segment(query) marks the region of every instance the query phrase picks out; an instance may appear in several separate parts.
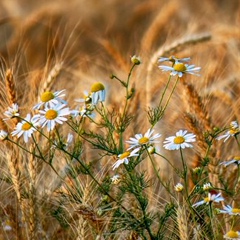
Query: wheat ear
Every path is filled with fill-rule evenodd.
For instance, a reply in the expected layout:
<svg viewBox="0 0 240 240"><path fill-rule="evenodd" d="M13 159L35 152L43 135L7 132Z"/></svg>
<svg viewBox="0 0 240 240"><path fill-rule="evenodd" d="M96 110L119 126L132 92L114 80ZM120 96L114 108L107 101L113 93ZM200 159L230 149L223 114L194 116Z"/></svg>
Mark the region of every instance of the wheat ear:
<svg viewBox="0 0 240 240"><path fill-rule="evenodd" d="M42 86L39 91L39 94L42 94L43 92L48 91L52 88L51 87L56 79L60 73L62 69L63 63L64 62L57 62L53 67L49 73L46 79L43 83ZM38 97L38 102L40 99L40 95Z"/></svg>
<svg viewBox="0 0 240 240"><path fill-rule="evenodd" d="M11 176L12 184L13 182L13 187L15 191L20 207L22 215L21 218L23 226L26 222L26 207L22 199L21 192L21 171L20 173L18 158L12 156L15 156L13 147L9 152L13 154L7 154L6 157L6 161L7 159L8 168ZM26 230L26 233L28 236L27 232L28 232L27 228L23 228Z"/></svg>
<svg viewBox="0 0 240 240"><path fill-rule="evenodd" d="M187 240L189 239L188 235L189 237L189 232L188 225L189 225L188 221L185 207L183 205L182 207L179 205L176 212L177 214L177 220L179 235L180 240Z"/></svg>
<svg viewBox="0 0 240 240"><path fill-rule="evenodd" d="M7 96L10 103L10 105L14 103L16 103L16 92L14 80L13 75L13 73L11 69L7 69L5 76L6 86L7 92Z"/></svg>

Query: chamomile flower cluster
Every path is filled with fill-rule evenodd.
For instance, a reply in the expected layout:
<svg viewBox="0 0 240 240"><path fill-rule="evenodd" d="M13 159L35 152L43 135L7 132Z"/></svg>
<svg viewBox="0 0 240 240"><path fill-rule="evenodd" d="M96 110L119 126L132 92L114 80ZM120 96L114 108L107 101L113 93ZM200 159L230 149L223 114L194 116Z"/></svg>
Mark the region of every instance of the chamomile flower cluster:
<svg viewBox="0 0 240 240"><path fill-rule="evenodd" d="M5 121L10 119L14 117L19 117L20 115L19 111L19 107L18 104L14 103L9 107L8 107L6 111L5 110L4 114L7 118L2 119Z"/></svg>
<svg viewBox="0 0 240 240"><path fill-rule="evenodd" d="M119 155L118 156L118 160L114 163L113 167L113 171L114 170L119 167L122 163L128 164L129 160L130 157L134 157L139 155L139 151L142 150L147 150L148 154L153 154L156 152L154 144L159 143L157 139L161 137L161 134L159 133L154 134L154 129L148 129L146 133L144 134L134 134L136 135L125 142L130 145L127 149L127 151ZM187 131L185 130L181 130L176 133L176 136L172 136L165 139L164 144L163 146L168 150L176 150L193 147L193 145L189 143L191 142L195 142L196 141L196 137L195 135L191 133L187 133Z"/></svg>
<svg viewBox="0 0 240 240"><path fill-rule="evenodd" d="M32 117L31 114L27 114L26 118L24 119L16 125L15 130L10 134L13 136L17 136L18 138L22 136L23 136L24 142L27 143L29 138L30 138L32 134L36 131L36 128L39 124L37 120L37 119Z"/></svg>
<svg viewBox="0 0 240 240"><path fill-rule="evenodd" d="M188 148L192 148L193 146L191 143L196 141L196 135L195 135L191 133L187 133L187 131L185 130L179 130L176 134L176 136L171 136L166 138L164 142L164 148L168 150L177 150L181 148L181 149Z"/></svg>
<svg viewBox="0 0 240 240"><path fill-rule="evenodd" d="M134 150L130 152L131 151L127 151L123 153L118 155L118 160L114 163L112 167L113 167L113 170L117 169L120 165L124 163L124 164L128 164L130 159L130 158L134 157L139 156L139 155L138 151L141 149L138 148L134 149Z"/></svg>
<svg viewBox="0 0 240 240"><path fill-rule="evenodd" d="M94 118L95 115L93 111L94 111L95 107L98 103L99 102L104 102L106 97L106 92L105 87L101 82L97 82L93 84L92 84L90 92L86 91L84 91L84 97L79 99L76 99L75 101L82 104L77 111L75 109L74 116L80 115L81 117L85 117Z"/></svg>
<svg viewBox="0 0 240 240"><path fill-rule="evenodd" d="M230 124L230 125L226 133L217 137L216 139L219 140L224 139L224 143L225 142L231 137L237 136L240 132L240 125L239 127L238 121L232 121Z"/></svg>
<svg viewBox="0 0 240 240"><path fill-rule="evenodd" d="M240 240L240 232L239 231L235 231L231 230L227 232L223 237L224 238L230 240Z"/></svg>
<svg viewBox="0 0 240 240"><path fill-rule="evenodd" d="M190 61L190 58L185 58L179 59L175 57L168 57L170 58L161 57L159 60L160 63L163 62L167 61L172 62L172 66L160 65L159 66L160 69L165 72L165 71L169 71L171 76L176 76L176 75L181 78L185 74L199 75L198 73L201 69L201 67L197 67L194 65L189 65L185 63Z"/></svg>
<svg viewBox="0 0 240 240"><path fill-rule="evenodd" d="M64 90L59 91L53 92L47 91L41 94L40 98L40 102L36 104L33 108L34 109L40 109L41 107L50 108L51 108L55 106L61 104L65 104L66 106L67 102L62 98L67 94L63 93L66 91Z"/></svg>
<svg viewBox="0 0 240 240"><path fill-rule="evenodd" d="M198 206L206 204L207 205L211 203L218 203L222 201L224 201L224 199L221 195L221 193L213 193L209 192L207 197L206 197L202 200L192 205L194 207L198 207Z"/></svg>
<svg viewBox="0 0 240 240"><path fill-rule="evenodd" d="M142 134L136 134L135 137L130 137L130 140L125 141L130 145L128 149L128 150L132 149L136 147L143 147L147 146L148 147L155 143L156 143L160 142L156 140L158 138L162 135L158 133L153 135L154 131L153 129L148 129L146 133L144 135Z"/></svg>
<svg viewBox="0 0 240 240"><path fill-rule="evenodd" d="M222 166L226 167L233 164L238 165L236 166L240 165L240 156L236 156L234 157L228 161L221 162L219 165L224 165Z"/></svg>

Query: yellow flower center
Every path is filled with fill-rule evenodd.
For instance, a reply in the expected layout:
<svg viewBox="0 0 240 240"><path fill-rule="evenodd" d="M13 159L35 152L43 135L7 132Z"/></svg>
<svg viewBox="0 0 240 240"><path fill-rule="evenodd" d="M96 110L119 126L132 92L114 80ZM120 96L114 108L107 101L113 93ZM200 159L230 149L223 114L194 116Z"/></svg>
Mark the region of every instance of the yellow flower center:
<svg viewBox="0 0 240 240"><path fill-rule="evenodd" d="M91 92L96 92L104 90L105 88L103 84L99 82L95 83L91 86Z"/></svg>
<svg viewBox="0 0 240 240"><path fill-rule="evenodd" d="M149 138L145 137L143 137L138 140L139 144L142 144L143 145L148 143L149 142Z"/></svg>
<svg viewBox="0 0 240 240"><path fill-rule="evenodd" d="M22 125L22 130L25 131L29 130L32 126L30 123L27 122Z"/></svg>
<svg viewBox="0 0 240 240"><path fill-rule="evenodd" d="M208 203L212 200L208 197L206 197L205 199L204 197L204 202Z"/></svg>
<svg viewBox="0 0 240 240"><path fill-rule="evenodd" d="M227 237L234 238L238 238L239 236L240 235L236 232L231 230L232 231L229 231L226 235Z"/></svg>
<svg viewBox="0 0 240 240"><path fill-rule="evenodd" d="M186 64L180 63L178 63L174 65L173 68L175 71L181 72L185 72L187 69L185 65Z"/></svg>
<svg viewBox="0 0 240 240"><path fill-rule="evenodd" d="M123 153L122 153L120 157L120 159L122 159L126 158L131 154L129 153L131 152L127 151Z"/></svg>
<svg viewBox="0 0 240 240"><path fill-rule="evenodd" d="M46 119L51 120L55 119L58 115L58 112L54 110L51 109L47 111L45 115Z"/></svg>
<svg viewBox="0 0 240 240"><path fill-rule="evenodd" d="M232 211L232 213L240 213L240 209L238 208L233 208Z"/></svg>
<svg viewBox="0 0 240 240"><path fill-rule="evenodd" d="M181 144L185 142L185 138L181 136L178 136L174 138L174 143L177 144Z"/></svg>
<svg viewBox="0 0 240 240"><path fill-rule="evenodd" d="M233 129L233 128L229 130L229 132L231 135L235 135L235 134L239 133L239 129Z"/></svg>
<svg viewBox="0 0 240 240"><path fill-rule="evenodd" d="M44 92L41 96L40 98L42 102L47 102L53 99L54 99L54 94L52 92L46 91L48 92Z"/></svg>

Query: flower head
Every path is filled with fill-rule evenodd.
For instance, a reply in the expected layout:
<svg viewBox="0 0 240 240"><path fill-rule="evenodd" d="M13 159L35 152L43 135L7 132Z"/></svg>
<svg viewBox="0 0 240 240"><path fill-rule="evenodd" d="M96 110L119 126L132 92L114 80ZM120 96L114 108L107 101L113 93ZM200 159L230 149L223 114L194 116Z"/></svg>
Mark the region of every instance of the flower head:
<svg viewBox="0 0 240 240"><path fill-rule="evenodd" d="M63 122L68 120L65 116L72 114L70 113L72 112L68 109L70 108L65 108L66 105L64 104L58 104L60 105L56 105L50 108L47 107L43 110L39 110L39 114L35 115L33 118L33 119L38 121L42 128L46 126L47 126L47 130L49 131L53 130L56 124L63 124Z"/></svg>
<svg viewBox="0 0 240 240"><path fill-rule="evenodd" d="M233 208L229 205L225 206L224 205L224 210L220 210L220 213L225 213L231 215L240 215L240 209L238 208Z"/></svg>
<svg viewBox="0 0 240 240"><path fill-rule="evenodd" d="M7 111L4 112L4 115L8 118L6 118L2 120L7 120L13 118L13 117L17 117L21 114L19 114L19 109L18 104L13 103L10 107L7 108Z"/></svg>
<svg viewBox="0 0 240 240"><path fill-rule="evenodd" d="M127 149L129 150L136 147L148 146L154 143L158 143L158 141L154 140L158 138L162 135L158 133L152 136L152 135L154 131L153 129L148 129L148 130L144 135L140 134L136 134L134 139L131 136L130 140L126 141L126 142L130 144L130 147Z"/></svg>
<svg viewBox="0 0 240 240"><path fill-rule="evenodd" d="M21 137L23 134L24 142L27 143L28 141L28 137L29 139L35 130L36 132L36 128L38 125L37 119L32 118L31 115L32 114L27 114L26 118L17 124L14 131L10 134L13 136L17 136L17 138Z"/></svg>
<svg viewBox="0 0 240 240"><path fill-rule="evenodd" d="M221 162L219 165L222 165L226 167L232 164L240 165L240 156L235 156L234 158L228 161Z"/></svg>
<svg viewBox="0 0 240 240"><path fill-rule="evenodd" d="M166 138L164 142L164 148L168 150L177 150L181 148L183 149L185 148L189 148L193 147L191 143L190 145L190 142L194 142L196 141L196 137L195 135L191 133L187 133L187 131L185 131L181 130L176 133L176 136L171 136Z"/></svg>
<svg viewBox="0 0 240 240"><path fill-rule="evenodd" d="M117 174L112 177L111 178L112 183L114 184L118 184L121 180L120 175Z"/></svg>
<svg viewBox="0 0 240 240"><path fill-rule="evenodd" d="M66 90L62 90L60 91L52 92L48 91L44 92L40 97L40 102L33 107L33 109L39 109L43 106L46 107L51 108L56 105L61 104L66 104L67 102L61 98L63 97L67 94L63 93Z"/></svg>
<svg viewBox="0 0 240 240"><path fill-rule="evenodd" d="M105 101L105 94L106 96L105 88L103 84L99 82L94 83L91 87L91 90L92 104L95 105L99 102L101 102Z"/></svg>
<svg viewBox="0 0 240 240"><path fill-rule="evenodd" d="M196 167L192 169L193 173L199 174L201 172L201 168L200 167Z"/></svg>
<svg viewBox="0 0 240 240"><path fill-rule="evenodd" d="M6 139L7 139L8 135L8 133L6 131L2 130L0 130L0 140L2 140L2 141Z"/></svg>
<svg viewBox="0 0 240 240"><path fill-rule="evenodd" d="M213 202L217 202L217 203L221 201L224 201L224 199L221 195L221 193L215 194L213 192L213 194L209 192L207 197L205 198L204 199L204 200L198 202L192 205L193 207L197 207L204 204L208 204L207 205Z"/></svg>
<svg viewBox="0 0 240 240"><path fill-rule="evenodd" d="M199 72L201 68L202 67L195 67L195 65L189 65L182 62L176 61L175 61L172 67L163 65L160 65L159 68L163 71L168 71L172 72L169 74L173 76L178 75L178 77L181 77L186 73L200 76L195 72Z"/></svg>
<svg viewBox="0 0 240 240"><path fill-rule="evenodd" d="M232 240L232 239L236 240L240 240L240 232L239 231L235 231L231 230L230 231L226 233L223 237L226 239Z"/></svg>
<svg viewBox="0 0 240 240"><path fill-rule="evenodd" d="M174 187L175 191L180 192L184 189L184 186L180 183L176 184Z"/></svg>
<svg viewBox="0 0 240 240"><path fill-rule="evenodd" d="M135 55L131 57L131 62L135 64L136 65L140 65L142 63L141 58Z"/></svg>
<svg viewBox="0 0 240 240"><path fill-rule="evenodd" d="M203 188L204 191L208 191L208 190L212 189L212 187L211 183L205 183L202 188Z"/></svg>
<svg viewBox="0 0 240 240"><path fill-rule="evenodd" d="M136 149L135 149L131 152L127 151L123 153L118 155L118 159L113 165L113 170L114 170L120 166L120 165L124 163L127 164L129 163L129 158L132 157L140 155L137 153L139 150L139 148L138 148Z"/></svg>
<svg viewBox="0 0 240 240"><path fill-rule="evenodd" d="M237 121L232 121L230 124L230 126L228 130L225 134L222 135L217 137L217 138L215 139L220 140L224 138L224 142L228 140L231 137L235 136L240 133L240 129L239 125Z"/></svg>

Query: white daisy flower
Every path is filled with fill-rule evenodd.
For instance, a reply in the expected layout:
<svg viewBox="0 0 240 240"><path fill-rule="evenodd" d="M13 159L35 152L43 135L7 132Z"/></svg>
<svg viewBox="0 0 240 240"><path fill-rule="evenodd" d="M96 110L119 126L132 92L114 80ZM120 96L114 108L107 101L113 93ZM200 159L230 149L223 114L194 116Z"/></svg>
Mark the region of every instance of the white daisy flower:
<svg viewBox="0 0 240 240"><path fill-rule="evenodd" d="M129 150L136 147L140 147L148 145L155 143L156 143L160 142L155 140L155 139L160 137L162 135L158 133L152 136L151 135L153 134L154 130L152 129L148 129L146 133L144 135L140 134L135 134L135 138L132 138L131 136L130 140L126 141L126 142L130 144L130 147L126 150Z"/></svg>
<svg viewBox="0 0 240 240"><path fill-rule="evenodd" d="M202 188L203 188L204 192L205 191L212 189L212 187L211 183L205 183Z"/></svg>
<svg viewBox="0 0 240 240"><path fill-rule="evenodd" d="M190 61L190 57L186 58L179 59L173 56L168 57L170 58L164 57L160 57L158 61L159 62L163 62L168 61L173 63L177 62L182 63L189 62Z"/></svg>
<svg viewBox="0 0 240 240"><path fill-rule="evenodd" d="M10 134L13 136L17 136L17 138L21 137L23 134L24 142L27 143L28 141L28 137L29 139L35 130L36 132L36 128L38 125L38 121L35 119L31 117L31 114L27 114L26 118L17 124L14 131Z"/></svg>
<svg viewBox="0 0 240 240"><path fill-rule="evenodd" d="M62 90L60 91L52 92L48 91L44 92L40 97L40 102L33 107L33 109L40 109L42 106L50 108L54 107L56 105L63 104L67 104L67 102L61 98L63 97L67 94L63 93L66 90Z"/></svg>
<svg viewBox="0 0 240 240"><path fill-rule="evenodd" d="M216 202L224 201L224 199L221 195L221 193L215 194L208 193L208 197L204 198L204 200L198 202L192 205L192 207L197 207L201 205L206 204L208 205L209 203Z"/></svg>
<svg viewBox="0 0 240 240"><path fill-rule="evenodd" d="M240 165L240 156L235 156L234 158L228 161L221 162L219 165L222 165L226 167L232 164L235 164Z"/></svg>
<svg viewBox="0 0 240 240"><path fill-rule="evenodd" d="M180 192L184 189L184 186L180 183L176 184L174 187L175 191Z"/></svg>
<svg viewBox="0 0 240 240"><path fill-rule="evenodd" d="M140 154L136 153L140 150L140 148L136 148L138 149L135 149L131 152L127 151L123 153L118 155L118 159L119 158L113 165L113 170L114 170L120 166L120 165L124 163L127 164L129 163L129 158L132 157L138 156Z"/></svg>
<svg viewBox="0 0 240 240"><path fill-rule="evenodd" d="M0 140L2 140L2 141L6 139L8 137L8 133L6 131L2 130L0 130Z"/></svg>
<svg viewBox="0 0 240 240"><path fill-rule="evenodd" d="M56 105L50 108L47 107L43 110L39 110L39 114L35 115L33 118L38 121L42 128L46 126L47 126L47 130L49 131L53 130L56 124L64 124L62 123L68 120L68 118L64 117L71 114L71 110L70 112L69 108L65 108L66 105L64 104L58 104L60 105Z"/></svg>
<svg viewBox="0 0 240 240"><path fill-rule="evenodd" d="M178 62L175 62L175 63L172 67L168 66L164 66L160 65L159 68L163 71L168 71L172 72L169 74L173 76L178 75L178 77L181 77L186 73L200 76L195 72L199 72L201 68L202 67L195 67L195 65L190 65Z"/></svg>
<svg viewBox="0 0 240 240"><path fill-rule="evenodd" d="M220 210L219 212L221 213L225 213L231 215L240 215L240 209L238 208L233 208L229 205L225 206L224 205L224 210Z"/></svg>
<svg viewBox="0 0 240 240"><path fill-rule="evenodd" d="M187 131L185 131L181 130L176 133L176 136L167 137L164 142L164 148L168 150L177 150L181 148L183 149L186 148L192 148L193 146L188 142L195 142L196 140L196 135L189 133L187 135Z"/></svg>
<svg viewBox="0 0 240 240"><path fill-rule="evenodd" d="M225 142L231 137L235 136L240 133L240 129L239 125L237 121L233 121L230 123L230 127L229 129L226 133L222 135L217 137L217 138L215 139L220 140L224 138L224 142Z"/></svg>
<svg viewBox="0 0 240 240"><path fill-rule="evenodd" d="M3 119L4 121L10 119L14 117L16 117L20 116L19 111L19 109L18 104L13 103L10 107L7 108L7 111L4 112L4 115L8 118Z"/></svg>
<svg viewBox="0 0 240 240"><path fill-rule="evenodd" d="M120 175L117 174L112 177L111 178L112 183L114 184L118 184L121 180Z"/></svg>
<svg viewBox="0 0 240 240"><path fill-rule="evenodd" d="M231 230L230 231L226 233L223 237L226 239L230 240L234 239L232 240L240 240L240 232L239 231L235 231Z"/></svg>
<svg viewBox="0 0 240 240"><path fill-rule="evenodd" d="M99 82L95 83L91 86L91 90L92 96L91 94L92 100L92 104L95 105L99 102L101 102L105 101L105 94L106 96L105 88L103 84Z"/></svg>

